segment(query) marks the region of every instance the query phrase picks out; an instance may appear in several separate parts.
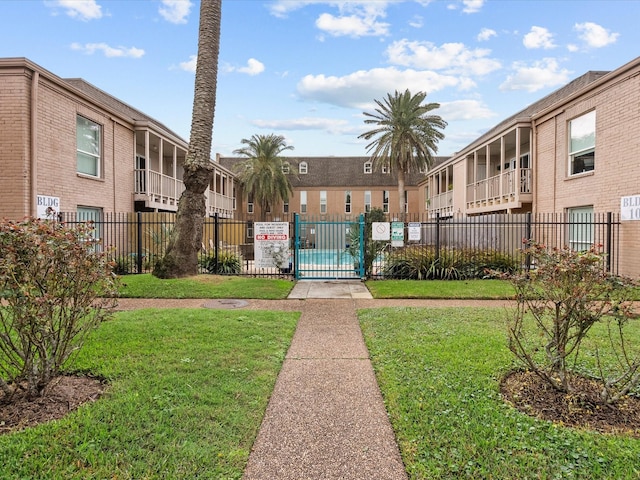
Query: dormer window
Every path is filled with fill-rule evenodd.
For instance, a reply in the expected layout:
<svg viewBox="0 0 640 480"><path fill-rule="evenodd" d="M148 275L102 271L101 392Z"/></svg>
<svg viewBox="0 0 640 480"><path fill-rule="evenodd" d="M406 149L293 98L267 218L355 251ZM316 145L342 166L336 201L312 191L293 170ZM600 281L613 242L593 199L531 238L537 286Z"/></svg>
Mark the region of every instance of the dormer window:
<svg viewBox="0 0 640 480"><path fill-rule="evenodd" d="M299 174L307 174L308 172L308 166L307 162L301 162L299 165Z"/></svg>
<svg viewBox="0 0 640 480"><path fill-rule="evenodd" d="M368 161L364 163L364 174L371 174L372 172L372 162L370 161Z"/></svg>
<svg viewBox="0 0 640 480"><path fill-rule="evenodd" d="M285 163L287 162L283 163L282 164L282 173L285 174L289 174L290 172L290 167L289 163Z"/></svg>

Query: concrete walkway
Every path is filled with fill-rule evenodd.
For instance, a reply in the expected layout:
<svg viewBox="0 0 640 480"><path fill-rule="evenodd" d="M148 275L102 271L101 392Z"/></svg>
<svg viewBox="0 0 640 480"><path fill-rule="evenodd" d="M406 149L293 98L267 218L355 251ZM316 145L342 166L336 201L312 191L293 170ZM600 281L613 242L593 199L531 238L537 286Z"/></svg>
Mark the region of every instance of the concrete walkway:
<svg viewBox="0 0 640 480"><path fill-rule="evenodd" d="M299 281L288 298L305 299L300 305L302 313L291 345L278 378L243 478L247 480L298 480L307 479L338 480L403 479L407 477L361 333L355 311L355 299L372 298L363 283L358 281Z"/></svg>

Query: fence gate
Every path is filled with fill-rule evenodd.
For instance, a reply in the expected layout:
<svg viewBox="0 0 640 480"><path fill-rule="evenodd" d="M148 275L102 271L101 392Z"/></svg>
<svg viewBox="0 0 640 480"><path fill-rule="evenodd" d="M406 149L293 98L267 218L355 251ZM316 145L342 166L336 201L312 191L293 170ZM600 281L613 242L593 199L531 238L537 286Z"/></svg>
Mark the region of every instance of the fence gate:
<svg viewBox="0 0 640 480"><path fill-rule="evenodd" d="M296 279L335 279L344 278L355 279L364 277L364 243L365 223L363 213L354 219L336 218L329 218L325 215L317 219L305 217L296 214L294 218L294 269Z"/></svg>

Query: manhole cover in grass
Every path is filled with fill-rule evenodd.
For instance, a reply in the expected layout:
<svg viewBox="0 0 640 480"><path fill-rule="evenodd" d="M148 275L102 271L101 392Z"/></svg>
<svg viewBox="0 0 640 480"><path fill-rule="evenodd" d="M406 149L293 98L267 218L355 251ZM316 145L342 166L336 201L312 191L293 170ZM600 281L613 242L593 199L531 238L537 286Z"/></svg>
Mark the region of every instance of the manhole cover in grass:
<svg viewBox="0 0 640 480"><path fill-rule="evenodd" d="M219 300L212 300L207 302L202 305L206 308L219 309L229 309L240 308L248 305L248 301L243 300L229 299L223 299Z"/></svg>

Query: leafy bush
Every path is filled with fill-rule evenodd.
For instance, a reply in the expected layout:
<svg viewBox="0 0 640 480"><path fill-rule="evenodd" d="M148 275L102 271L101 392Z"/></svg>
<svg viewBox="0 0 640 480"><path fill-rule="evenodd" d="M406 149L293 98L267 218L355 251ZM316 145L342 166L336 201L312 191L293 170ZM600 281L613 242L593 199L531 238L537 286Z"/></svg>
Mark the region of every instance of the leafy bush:
<svg viewBox="0 0 640 480"><path fill-rule="evenodd" d="M623 333L629 321L634 315L631 301L634 297L634 284L632 280L612 275L605 270L605 255L594 246L589 250L580 252L569 249L548 249L543 245L532 243L523 252L530 256L536 268L529 272L505 275L512 283L517 293L517 307L508 320L509 348L525 367L534 372L556 389L563 392L572 392L575 373L573 366L577 365L582 346L594 325L601 323L608 333L609 341L596 349L596 368L603 386L602 399L610 403L616 402L640 383L640 353L637 347L634 354ZM602 361L604 357L617 360L616 365L611 365L610 360Z"/></svg>
<svg viewBox="0 0 640 480"><path fill-rule="evenodd" d="M18 223L4 221L0 223L0 296L6 305L0 309L0 387L9 400L17 390L24 390L29 397L40 396L48 384L59 374L74 352L80 349L88 333L107 317L115 303L118 287L107 252L100 252L93 235L93 224L80 224L72 228L50 221L28 219Z"/></svg>
<svg viewBox="0 0 640 480"><path fill-rule="evenodd" d="M199 264L207 273L225 275L239 274L242 270L242 262L240 256L228 250L222 249L218 251L218 259L216 263L215 252L210 250L206 252L200 257Z"/></svg>
<svg viewBox="0 0 640 480"><path fill-rule="evenodd" d="M127 275L132 273L136 271L136 259L135 254L131 254L127 255L120 255L116 257L113 261L114 262L113 271L116 275Z"/></svg>
<svg viewBox="0 0 640 480"><path fill-rule="evenodd" d="M476 279L492 276L492 271L505 272L515 272L519 268L517 260L503 253L487 250L480 251L442 248L437 253L434 247L416 246L409 246L395 250L387 257L383 273L385 278L424 280L432 279L445 280Z"/></svg>

